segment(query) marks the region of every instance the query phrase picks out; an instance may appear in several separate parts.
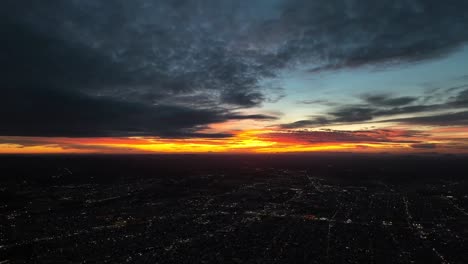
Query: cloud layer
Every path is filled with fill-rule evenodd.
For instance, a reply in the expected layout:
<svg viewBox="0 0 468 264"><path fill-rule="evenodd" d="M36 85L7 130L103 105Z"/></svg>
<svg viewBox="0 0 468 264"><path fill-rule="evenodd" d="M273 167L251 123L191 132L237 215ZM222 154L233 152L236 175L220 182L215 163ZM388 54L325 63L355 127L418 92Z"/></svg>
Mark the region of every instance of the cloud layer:
<svg viewBox="0 0 468 264"><path fill-rule="evenodd" d="M283 124L279 127L288 129L297 128L315 127L327 125L342 124L364 122L395 122L420 125L455 126L468 124L468 113L466 110L468 107L468 102L467 97L468 93L468 89L460 90L445 89L445 93L454 94L446 100L436 104L427 104L428 99L433 95L430 94L422 98L408 97L395 97L390 94L382 94L366 95L361 97L362 104L342 104L334 106L327 112L309 119L296 121L292 123ZM395 118L394 116L409 114L418 115L411 117Z"/></svg>
<svg viewBox="0 0 468 264"><path fill-rule="evenodd" d="M385 0L380 2L345 0L318 1L300 0L268 0L246 1L222 0L137 0L133 1L77 0L54 2L4 0L0 5L0 27L3 35L0 44L2 52L0 88L1 92L0 116L2 120L0 135L29 136L136 136L183 137L226 137L231 135L223 131L212 134L201 133L212 124L235 120L272 120L276 118L261 113L243 114L242 110L260 106L281 97L276 87L270 87L262 81L279 78L281 72L298 66L310 68L311 72L369 65L383 65L433 59L447 54L468 41L468 2L460 0L434 1ZM467 106L468 90L464 90L442 105L422 105L414 97L395 97L383 94L362 96L363 105L339 105L324 116L283 125L284 129L344 122L367 121L379 117L405 113L417 113L432 109L462 108ZM466 113L456 113L446 116L397 120L403 122L444 124L448 122L466 124Z"/></svg>

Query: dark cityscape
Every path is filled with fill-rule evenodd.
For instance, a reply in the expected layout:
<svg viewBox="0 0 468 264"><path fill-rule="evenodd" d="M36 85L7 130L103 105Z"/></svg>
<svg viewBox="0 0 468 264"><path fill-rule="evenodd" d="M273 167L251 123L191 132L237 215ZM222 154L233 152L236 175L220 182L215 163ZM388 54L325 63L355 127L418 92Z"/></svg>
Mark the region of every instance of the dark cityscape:
<svg viewBox="0 0 468 264"><path fill-rule="evenodd" d="M466 157L448 156L408 156L318 155L239 155L82 156L1 157L0 206L1 214L0 263L278 263L466 263L468 258L468 183L466 176L468 165Z"/></svg>

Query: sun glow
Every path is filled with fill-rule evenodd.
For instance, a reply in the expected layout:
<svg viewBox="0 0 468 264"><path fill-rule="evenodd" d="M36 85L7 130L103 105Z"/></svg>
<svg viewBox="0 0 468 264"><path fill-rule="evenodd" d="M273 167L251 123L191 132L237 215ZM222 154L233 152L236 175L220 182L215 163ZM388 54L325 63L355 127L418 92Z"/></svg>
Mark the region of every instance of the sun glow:
<svg viewBox="0 0 468 264"><path fill-rule="evenodd" d="M285 133L272 130L248 130L233 132L233 137L215 139L203 138L177 139L168 139L152 137L106 138L53 138L13 137L3 138L2 142L11 142L0 144L0 153L280 153L303 152L338 151L373 152L390 150L403 151L408 151L412 149L409 143L389 142L353 142L339 141L328 138L327 133L323 136L320 131L314 138L315 142L311 142L302 135L295 133Z"/></svg>

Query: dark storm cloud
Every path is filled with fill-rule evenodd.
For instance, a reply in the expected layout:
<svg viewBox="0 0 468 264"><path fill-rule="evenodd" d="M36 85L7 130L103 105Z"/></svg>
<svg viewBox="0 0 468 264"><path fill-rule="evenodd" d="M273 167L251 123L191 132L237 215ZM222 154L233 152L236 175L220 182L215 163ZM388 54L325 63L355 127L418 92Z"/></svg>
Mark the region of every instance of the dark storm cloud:
<svg viewBox="0 0 468 264"><path fill-rule="evenodd" d="M214 138L231 136L228 134L205 134L195 132L208 124L233 120L251 119L258 120L275 120L273 116L257 114L253 115L244 115L233 112L226 113L223 109L196 109L179 106L163 105L148 105L111 99L103 97L92 97L82 94L65 91L32 88L19 90L3 90L4 98L0 104L0 117L2 121L0 128L0 134L13 136L59 136L80 137L103 136L147 136L151 135L165 137L210 137Z"/></svg>
<svg viewBox="0 0 468 264"><path fill-rule="evenodd" d="M227 91L222 94L221 98L222 102L229 104L235 105L239 105L247 107L252 107L259 104L259 103L263 101L263 96L261 93L257 92L246 93L245 91Z"/></svg>
<svg viewBox="0 0 468 264"><path fill-rule="evenodd" d="M43 89L37 89L7 90L2 92L5 96L0 105L0 116L2 123L0 134L4 135L29 136L69 136L73 137L106 136L136 136L153 135L169 137L203 136L195 131L207 124L226 121L231 119L239 119L245 117L241 115L226 114L222 111L197 109L193 109L179 106L160 105L154 106L99 97L92 97L77 93L65 91ZM210 135L210 137L229 136L223 134L219 135ZM253 116L257 119L266 118L266 116Z"/></svg>
<svg viewBox="0 0 468 264"><path fill-rule="evenodd" d="M292 123L282 124L279 127L290 129L297 128L314 127L326 125L374 121L377 118L383 118L378 122L396 122L420 124L439 125L449 126L464 125L468 123L466 113L462 111L468 107L468 89L460 90L466 86L459 86L454 88L444 89L445 96L445 100L436 104L426 104L428 97L433 97L432 93L421 98L413 97L394 97L390 94L384 95L365 95L359 97L364 101L363 104L345 105L337 105L321 116L315 116L309 119L296 121ZM393 115L416 114L421 115L421 117L400 118L392 118ZM452 111L452 113L444 114L436 113L439 111ZM438 89L436 89L431 92L438 95Z"/></svg>
<svg viewBox="0 0 468 264"><path fill-rule="evenodd" d="M468 107L468 89L466 89L462 91L456 96L452 99L451 104L453 104L455 106L464 107Z"/></svg>
<svg viewBox="0 0 468 264"><path fill-rule="evenodd" d="M446 105L419 105L400 107L383 108L373 105L344 105L340 106L337 106L329 112L322 116L316 117L306 120L302 120L291 123L281 125L282 128L291 128L312 127L342 123L351 123L372 121L374 118L391 116L393 115L404 114L419 113L427 111L432 111L446 108Z"/></svg>
<svg viewBox="0 0 468 264"><path fill-rule="evenodd" d="M434 105L417 105L401 107L387 108L381 108L370 105L364 106L343 106L329 113L329 114L335 118L328 120L334 122L338 122L343 123L350 122L369 121L375 118L380 117L384 117L401 114L408 114L419 113L429 111L434 111L442 109L450 108L450 105L440 104L436 104Z"/></svg>
<svg viewBox="0 0 468 264"><path fill-rule="evenodd" d="M226 49L229 39L224 39L220 36L203 34L203 29L195 26L197 21L186 21L181 17L188 11L177 5L160 2L152 8L166 16L152 21L139 21L139 14L150 20L155 15L142 13L148 1L136 1L133 5L126 7L124 2L98 2L79 1L61 5L63 10L54 10L58 7L27 6L23 4L23 9L38 8L37 15L50 9L50 16L55 24L32 15L32 11L16 14L17 19L10 16L5 17L8 23L1 23L8 39L4 47L8 55L4 64L12 78L27 75L29 82L46 82L61 86L72 87L91 95L103 95L120 99L153 102L180 94L188 94L201 90L208 90L219 94L220 102L247 107L256 105L262 102L263 96L258 90L257 82L268 70L253 66L235 53ZM10 65L17 66L10 69ZM205 38L197 36L210 36Z"/></svg>
<svg viewBox="0 0 468 264"><path fill-rule="evenodd" d="M230 119L235 120L241 120L250 119L257 120L274 120L279 119L275 116L259 114L247 115L230 114L230 115L226 116Z"/></svg>
<svg viewBox="0 0 468 264"><path fill-rule="evenodd" d="M364 94L363 99L369 103L378 106L401 106L409 104L417 100L417 99L418 98L405 96L406 97L392 97L391 95L385 94L377 94L373 95L365 95Z"/></svg>
<svg viewBox="0 0 468 264"><path fill-rule="evenodd" d="M468 39L467 18L468 3L464 1L414 1L398 0L370 1L334 0L330 1L280 0L237 1L233 0L138 0L132 1L116 0L24 1L4 0L0 5L0 25L2 37L0 43L2 76L0 83L3 103L0 107L2 120L0 135L74 136L131 135L155 135L167 137L205 136L197 132L211 124L233 119L273 120L259 115L243 116L234 112L240 109L252 107L282 96L271 96L274 91L263 85L262 80L277 77L278 72L302 63L316 65L316 70L333 69L385 62L418 60L438 57L458 47ZM324 117L300 122L318 123L360 121L383 115L383 111L409 111L414 99L409 97L383 98L373 96L366 101L374 106L391 107L396 109L374 109L368 106L334 110ZM463 105L464 98L453 98L453 105Z"/></svg>
<svg viewBox="0 0 468 264"><path fill-rule="evenodd" d="M309 105L318 104L330 106L335 106L339 103L329 101L327 100L301 100L296 103Z"/></svg>
<svg viewBox="0 0 468 264"><path fill-rule="evenodd" d="M59 88L66 89L89 87L98 84L111 85L124 84L129 80L125 80L125 73L114 63L108 58L93 50L77 43L68 43L64 41L53 37L41 35L41 34L24 25L10 21L6 21L0 25L3 37L0 43L0 48L2 52L2 60L0 66L2 73L1 83L4 88L9 88L22 89L29 84L43 84L49 86L62 86Z"/></svg>
<svg viewBox="0 0 468 264"><path fill-rule="evenodd" d="M388 120L388 121L405 123L418 124L426 125L449 126L464 125L468 125L468 111L463 111L461 112L449 113L417 117L405 118Z"/></svg>
<svg viewBox="0 0 468 264"><path fill-rule="evenodd" d="M197 23L183 20L191 9L182 1L179 6L172 1L153 3L152 10L165 16L150 22L155 14L144 13L144 8L149 8L150 1L137 1L128 7L126 1L72 1L55 4L40 1L22 2L5 1L3 5L1 31L4 37L0 43L0 49L4 53L0 67L3 74L1 79L2 99L0 110L2 121L0 135L35 136L128 136L149 135L165 137L226 137L231 135L225 133L207 134L197 132L210 124L240 119L272 120L276 117L258 114L244 115L234 112L235 108L251 107L262 103L264 97L257 84L258 78L268 73L259 66L254 66L225 48L229 39L202 33ZM215 26L217 21L206 20L208 28ZM220 14L221 22L227 23Z"/></svg>
<svg viewBox="0 0 468 264"><path fill-rule="evenodd" d="M285 124L281 124L280 127L286 129L303 128L308 127L312 127L321 125L325 125L330 123L333 122L325 117L315 117L315 118L307 120L301 120L291 123Z"/></svg>
<svg viewBox="0 0 468 264"><path fill-rule="evenodd" d="M374 109L356 106L357 107L346 107L330 113L328 116L320 117L316 117L312 119L296 121L292 123L282 124L279 127L288 129L299 128L314 127L326 125L351 123L362 122L368 122L378 117L388 117L399 114L422 113L427 115L423 116L406 118L389 118L378 121L379 122L395 122L412 124L425 125L455 126L468 124L468 112L459 112L444 114L435 114L430 112L436 110L451 109L450 105L444 105L424 105L399 108L395 108L387 110Z"/></svg>
<svg viewBox="0 0 468 264"><path fill-rule="evenodd" d="M301 0L292 0L285 3L282 18L269 25L272 33L279 28L284 29L279 34L290 40L284 51L290 57L308 58L313 57L317 58L319 64L314 70L335 69L345 67L353 67L373 63L388 63L406 61L415 61L439 57L446 54L467 41L468 37L468 29L465 25L468 21L468 2L460 0L439 1L435 0L418 1L398 0L368 1L346 0L317 1ZM266 42L275 40L271 38L265 38Z"/></svg>

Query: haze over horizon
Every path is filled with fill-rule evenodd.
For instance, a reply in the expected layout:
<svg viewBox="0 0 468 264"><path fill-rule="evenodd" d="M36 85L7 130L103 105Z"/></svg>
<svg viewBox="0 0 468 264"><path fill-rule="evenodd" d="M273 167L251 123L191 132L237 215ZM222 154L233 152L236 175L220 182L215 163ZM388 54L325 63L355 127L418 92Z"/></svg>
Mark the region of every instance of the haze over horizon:
<svg viewBox="0 0 468 264"><path fill-rule="evenodd" d="M435 1L386 0L378 1L333 0L325 1L295 0L257 0L253 1L219 0L119 0L23 1L5 0L0 3L2 42L0 97L0 153L263 153L331 151L409 153L429 152L448 153L468 153L468 1L460 0Z"/></svg>

